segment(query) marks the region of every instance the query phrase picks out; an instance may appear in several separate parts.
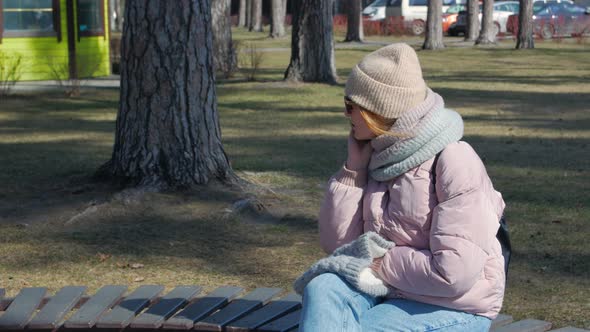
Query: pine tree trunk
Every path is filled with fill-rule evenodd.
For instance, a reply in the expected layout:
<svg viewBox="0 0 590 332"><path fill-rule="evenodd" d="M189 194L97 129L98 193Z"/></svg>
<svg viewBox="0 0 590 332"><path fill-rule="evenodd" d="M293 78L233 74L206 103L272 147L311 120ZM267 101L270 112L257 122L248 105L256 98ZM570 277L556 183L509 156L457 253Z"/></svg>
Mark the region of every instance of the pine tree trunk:
<svg viewBox="0 0 590 332"><path fill-rule="evenodd" d="M116 20L119 15L118 11L116 5L117 7L116 1L108 1L108 10L109 16L108 14L109 24L110 28L111 26L112 31L117 31L116 28Z"/></svg>
<svg viewBox="0 0 590 332"><path fill-rule="evenodd" d="M240 0L239 5L239 12L238 27L246 27L246 0Z"/></svg>
<svg viewBox="0 0 590 332"><path fill-rule="evenodd" d="M246 11L245 13L246 17L245 22L245 27L249 29L251 32L252 26L252 1L254 0L246 0Z"/></svg>
<svg viewBox="0 0 590 332"><path fill-rule="evenodd" d="M231 4L231 0L214 0L211 4L212 32L213 34L213 48L214 66L215 70L222 72L226 78L231 76L237 69L237 56L232 42L230 8Z"/></svg>
<svg viewBox="0 0 590 332"><path fill-rule="evenodd" d="M363 26L362 21L362 0L348 0L347 27L347 31L346 36L344 42L363 42L364 36Z"/></svg>
<svg viewBox="0 0 590 332"><path fill-rule="evenodd" d="M479 5L478 0L467 0L467 23L465 35L465 41L475 41L479 34Z"/></svg>
<svg viewBox="0 0 590 332"><path fill-rule="evenodd" d="M279 38L285 36L286 32L285 31L285 9L282 7L287 5L284 0L271 0L271 13L272 11L271 20L271 27L269 36L273 38Z"/></svg>
<svg viewBox="0 0 590 332"><path fill-rule="evenodd" d="M332 9L333 11L332 0L302 0L293 2L293 20L292 27L291 56L290 63L285 73L285 79L293 81L316 82L322 82L332 84L337 83L337 76L335 67L334 52Z"/></svg>
<svg viewBox="0 0 590 332"><path fill-rule="evenodd" d="M250 28L250 31L261 32L263 31L262 22L262 0L252 0L252 20Z"/></svg>
<svg viewBox="0 0 590 332"><path fill-rule="evenodd" d="M115 143L111 160L102 167L103 176L106 172L117 178L123 178L135 185L160 188L165 187L180 188L207 183L212 179L230 180L235 179L220 139L221 135L217 112L215 80L213 68L210 0L175 1L161 0L127 0L124 31L122 37L121 80L120 103L116 124Z"/></svg>
<svg viewBox="0 0 590 332"><path fill-rule="evenodd" d="M534 48L533 27L533 21L532 17L533 13L533 0L521 0L520 2L519 15L518 32L516 49L530 49Z"/></svg>
<svg viewBox="0 0 590 332"><path fill-rule="evenodd" d="M422 48L430 50L442 49L445 47L443 42L442 19L442 0L428 0L428 6L426 28L425 40Z"/></svg>
<svg viewBox="0 0 590 332"><path fill-rule="evenodd" d="M113 30L120 32L123 30L124 15L125 1L126 0L116 0L114 1L115 13L116 11L115 25L113 26Z"/></svg>
<svg viewBox="0 0 590 332"><path fill-rule="evenodd" d="M482 23L481 31L477 40L475 43L476 44L480 45L495 44L496 40L496 36L499 31L498 28L496 32L495 25L493 19L493 7L494 3L493 0L483 0L483 4Z"/></svg>
<svg viewBox="0 0 590 332"><path fill-rule="evenodd" d="M282 15L285 19L287 12L287 0L282 0L282 7L283 13L282 11Z"/></svg>

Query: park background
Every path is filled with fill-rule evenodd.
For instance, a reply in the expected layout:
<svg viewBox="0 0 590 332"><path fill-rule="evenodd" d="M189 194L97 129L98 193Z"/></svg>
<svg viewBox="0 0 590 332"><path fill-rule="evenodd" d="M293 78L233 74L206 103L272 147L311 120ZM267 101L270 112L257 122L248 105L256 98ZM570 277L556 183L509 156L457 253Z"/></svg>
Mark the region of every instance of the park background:
<svg viewBox="0 0 590 332"><path fill-rule="evenodd" d="M261 285L289 288L293 280L311 264L323 256L318 244L317 214L327 180L345 161L348 122L343 115L343 85L352 66L368 53L390 42L407 42L419 51L423 39L408 35L366 37L365 43L343 43L344 31L335 31L335 60L339 80L334 84L284 82L290 55L289 27L285 37L269 39L267 25L261 33L233 26L233 39L243 46L238 55L241 68L231 77L217 76L217 101L224 148L236 173L259 188L243 210L235 204L244 200L242 194L217 188L136 195L93 180L93 173L111 157L119 98L119 88L92 88L94 81L82 81L79 96L69 97L58 86L17 84L11 94L0 99L0 285L13 297L21 287L48 286L52 292L66 285L88 284L91 292L106 284L162 284L170 288L179 284L198 284L210 289L223 284L239 285L251 289ZM586 243L590 232L589 218L590 68L590 40L586 37L536 41L535 49L515 50L512 38L499 41L491 47L477 48L459 38L445 38L446 49L418 52L427 84L444 97L446 106L456 110L465 118L465 140L473 146L483 160L497 190L503 194L514 250L503 311L517 318L534 317L552 322L557 327L569 325L590 329L590 246Z"/></svg>

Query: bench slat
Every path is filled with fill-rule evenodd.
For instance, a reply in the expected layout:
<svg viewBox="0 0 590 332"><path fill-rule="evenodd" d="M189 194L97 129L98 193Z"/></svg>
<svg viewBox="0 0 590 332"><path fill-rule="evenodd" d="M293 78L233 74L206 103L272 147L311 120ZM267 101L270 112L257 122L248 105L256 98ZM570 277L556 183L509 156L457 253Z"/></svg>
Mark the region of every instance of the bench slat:
<svg viewBox="0 0 590 332"><path fill-rule="evenodd" d="M133 328L157 329L162 326L163 322L183 306L200 293L202 288L199 286L177 286L165 296L157 303L132 321L130 325Z"/></svg>
<svg viewBox="0 0 590 332"><path fill-rule="evenodd" d="M80 308L73 316L64 323L65 328L92 328L101 315L109 309L119 300L120 300L127 289L127 286L115 285L107 285L98 290L96 294L93 296L85 303Z"/></svg>
<svg viewBox="0 0 590 332"><path fill-rule="evenodd" d="M33 287L31 288L26 288L22 289L9 306L5 312L0 318L0 329L23 329L24 327L29 321L31 317L41 302L47 292L47 288L37 287Z"/></svg>
<svg viewBox="0 0 590 332"><path fill-rule="evenodd" d="M87 287L83 286L65 286L52 297L49 300L31 321L26 328L31 329L53 329L57 327L66 314L70 312L86 291Z"/></svg>
<svg viewBox="0 0 590 332"><path fill-rule="evenodd" d="M493 331L496 332L543 332L549 330L551 327L551 323L544 321L533 319L526 319L524 320L515 322L498 328Z"/></svg>
<svg viewBox="0 0 590 332"><path fill-rule="evenodd" d="M237 295L243 291L244 288L229 286L218 288L209 294L199 299L195 302L189 305L164 323L162 327L170 329L192 329L195 321L202 319L225 304L233 300Z"/></svg>
<svg viewBox="0 0 590 332"><path fill-rule="evenodd" d="M223 327L229 323L258 308L264 305L274 297L280 293L283 290L279 288L258 288L241 298L233 301L224 308L194 325L194 330L205 330L222 331Z"/></svg>
<svg viewBox="0 0 590 332"><path fill-rule="evenodd" d="M285 332L290 331L294 329L298 326L301 314L301 310L297 310L269 323L262 326L257 329L258 331L271 332Z"/></svg>
<svg viewBox="0 0 590 332"><path fill-rule="evenodd" d="M289 312L299 308L301 305L301 296L291 293L279 300L274 301L246 316L232 323L226 327L226 331L236 332L249 331L268 323L273 320Z"/></svg>
<svg viewBox="0 0 590 332"><path fill-rule="evenodd" d="M499 314L492 322L491 326L490 331L494 331L495 329L513 322L513 317L508 315L503 314Z"/></svg>
<svg viewBox="0 0 590 332"><path fill-rule="evenodd" d="M108 313L99 318L96 324L96 327L101 328L111 328L118 329L127 327L139 312L149 305L150 301L160 294L164 289L164 287L160 285L142 285L126 297Z"/></svg>

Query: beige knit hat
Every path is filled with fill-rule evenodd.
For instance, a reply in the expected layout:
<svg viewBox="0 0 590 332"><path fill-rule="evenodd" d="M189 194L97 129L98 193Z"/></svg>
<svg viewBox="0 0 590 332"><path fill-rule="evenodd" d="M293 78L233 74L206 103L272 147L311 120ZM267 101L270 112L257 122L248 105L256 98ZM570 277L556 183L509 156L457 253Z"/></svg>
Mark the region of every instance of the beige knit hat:
<svg viewBox="0 0 590 332"><path fill-rule="evenodd" d="M421 67L417 56L413 48L403 43L397 43L386 46L371 53L364 57L361 62L354 67L348 78L345 89L345 93L353 102L370 111L389 119L398 118L406 111L416 106L425 100L427 87L422 77Z"/></svg>

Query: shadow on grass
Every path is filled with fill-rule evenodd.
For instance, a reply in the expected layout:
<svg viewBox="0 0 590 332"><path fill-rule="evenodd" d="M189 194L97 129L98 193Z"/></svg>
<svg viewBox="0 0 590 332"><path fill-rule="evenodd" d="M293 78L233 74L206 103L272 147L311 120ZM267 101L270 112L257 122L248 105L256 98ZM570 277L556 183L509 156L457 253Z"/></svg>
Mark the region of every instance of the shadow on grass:
<svg viewBox="0 0 590 332"><path fill-rule="evenodd" d="M282 250L295 246L316 229L316 221L300 216L286 216L274 225L257 225L240 223L231 219L226 220L208 217L197 217L177 214L173 216L162 212L159 206L147 206L141 214L121 214L111 211L111 216L91 223L74 224L64 227L43 228L16 232L5 225L1 227L4 231L0 238L5 246L15 245L36 247L31 256L21 259L13 259L3 262L3 267L20 271L47 268L56 264L73 263L78 264L87 262L100 252L125 259L136 260L148 263L166 261L173 257L183 259L183 262L200 261L199 266L228 275L236 275L252 278L260 277L260 271L273 271L272 280L276 282L292 279L293 272L285 268L276 268L277 259L289 259ZM195 266L178 266L178 260L163 269L191 269ZM167 208L171 211L185 208L182 203L177 206L172 204ZM259 256L261 252L276 252L276 255ZM120 205L119 212L126 207Z"/></svg>
<svg viewBox="0 0 590 332"><path fill-rule="evenodd" d="M560 75L528 75L524 76L512 75L494 75L487 72L464 72L464 73L452 75L425 75L425 79L430 82L466 82L499 83L522 84L528 84L554 86L558 86L562 84L587 84L588 78L582 76Z"/></svg>
<svg viewBox="0 0 590 332"><path fill-rule="evenodd" d="M433 90L440 94L445 100L447 105L465 107L477 108L483 105L498 105L504 111L511 112L525 116L529 116L533 117L546 114L537 111L540 109L546 109L553 107L557 113L561 111L566 114L571 112L586 111L588 108L588 100L589 94L585 93L574 93L538 92L519 91L472 89L437 88ZM558 116L551 119L557 120ZM587 113L584 117L588 118Z"/></svg>

